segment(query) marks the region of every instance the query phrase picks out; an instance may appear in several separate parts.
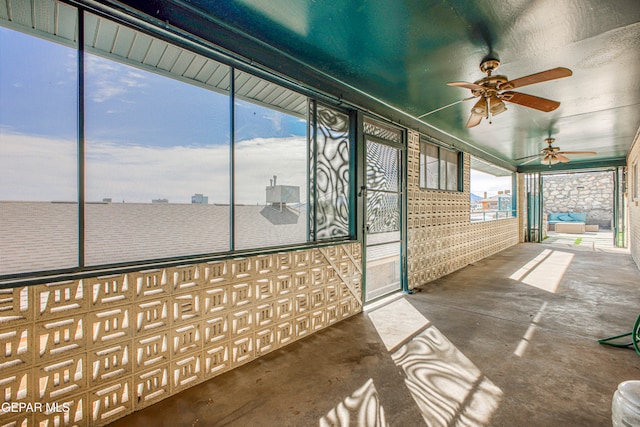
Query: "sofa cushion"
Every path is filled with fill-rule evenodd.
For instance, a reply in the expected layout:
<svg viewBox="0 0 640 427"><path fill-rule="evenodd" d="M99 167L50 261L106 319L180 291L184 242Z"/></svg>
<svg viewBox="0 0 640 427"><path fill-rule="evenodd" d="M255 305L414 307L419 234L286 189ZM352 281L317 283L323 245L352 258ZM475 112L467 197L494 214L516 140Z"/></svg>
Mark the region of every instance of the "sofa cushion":
<svg viewBox="0 0 640 427"><path fill-rule="evenodd" d="M569 216L571 217L571 221L582 222L586 222L587 213L570 213Z"/></svg>
<svg viewBox="0 0 640 427"><path fill-rule="evenodd" d="M560 212L556 213L548 213L548 224L555 224L565 222L586 222L587 213L577 213Z"/></svg>
<svg viewBox="0 0 640 427"><path fill-rule="evenodd" d="M562 221L558 218L563 214L561 213L549 213L548 216L548 220L551 221Z"/></svg>

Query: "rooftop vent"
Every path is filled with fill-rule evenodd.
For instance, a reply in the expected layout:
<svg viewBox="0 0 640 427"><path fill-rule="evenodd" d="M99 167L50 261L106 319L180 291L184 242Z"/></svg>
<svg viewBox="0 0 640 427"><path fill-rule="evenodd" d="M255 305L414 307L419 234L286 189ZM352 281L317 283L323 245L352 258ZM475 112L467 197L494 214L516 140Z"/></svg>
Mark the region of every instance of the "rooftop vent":
<svg viewBox="0 0 640 427"><path fill-rule="evenodd" d="M300 203L300 186L282 185L276 185L277 177L275 174L271 180L270 178L270 185L266 189L266 203L271 205L273 207L281 210L285 207L287 203Z"/></svg>

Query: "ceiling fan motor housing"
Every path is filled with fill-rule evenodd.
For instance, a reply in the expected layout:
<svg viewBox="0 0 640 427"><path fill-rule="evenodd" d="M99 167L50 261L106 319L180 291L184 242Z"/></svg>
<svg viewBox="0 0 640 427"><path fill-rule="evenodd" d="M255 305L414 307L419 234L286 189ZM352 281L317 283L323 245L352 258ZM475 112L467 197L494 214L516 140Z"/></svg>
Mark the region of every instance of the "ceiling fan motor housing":
<svg viewBox="0 0 640 427"><path fill-rule="evenodd" d="M492 72L498 68L501 62L497 59L487 59L480 64L480 70L484 73L490 76Z"/></svg>

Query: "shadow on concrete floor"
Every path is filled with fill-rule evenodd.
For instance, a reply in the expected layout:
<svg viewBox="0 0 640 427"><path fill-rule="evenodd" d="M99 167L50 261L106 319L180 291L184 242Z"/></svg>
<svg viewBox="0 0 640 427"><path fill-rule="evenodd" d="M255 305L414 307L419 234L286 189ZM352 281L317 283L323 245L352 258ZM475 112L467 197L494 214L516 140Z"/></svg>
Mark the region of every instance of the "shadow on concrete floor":
<svg viewBox="0 0 640 427"><path fill-rule="evenodd" d="M547 245L558 245L579 250L587 250L603 252L624 253L630 253L628 248L618 248L614 246L614 233L611 231L588 232L579 234L571 233L559 233L552 231L548 231L546 239L541 243Z"/></svg>

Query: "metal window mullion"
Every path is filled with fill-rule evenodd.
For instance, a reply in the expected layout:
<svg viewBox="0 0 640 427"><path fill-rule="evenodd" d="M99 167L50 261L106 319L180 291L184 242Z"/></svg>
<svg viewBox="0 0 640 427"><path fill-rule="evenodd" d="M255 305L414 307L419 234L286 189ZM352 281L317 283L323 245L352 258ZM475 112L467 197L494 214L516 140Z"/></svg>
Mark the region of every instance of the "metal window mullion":
<svg viewBox="0 0 640 427"><path fill-rule="evenodd" d="M438 190L443 190L442 185L442 175L441 177L442 171L442 164L441 166L442 158L442 148L438 146L438 170L437 168L438 176ZM445 169L445 174L446 172L446 167Z"/></svg>
<svg viewBox="0 0 640 427"><path fill-rule="evenodd" d="M456 157L457 155L457 175L458 179L457 186L457 191L460 192L464 192L464 166L465 168L464 154L461 152L457 152Z"/></svg>
<svg viewBox="0 0 640 427"><path fill-rule="evenodd" d="M350 206L349 223L349 235L356 238L361 237L361 217L358 215L363 211L360 201L359 192L360 180L359 175L363 168L363 164L358 154L359 152L358 147L362 145L358 143L361 133L360 128L361 122L361 116L357 110L353 110L348 114L349 120L348 136L349 142L349 202Z"/></svg>
<svg viewBox="0 0 640 427"><path fill-rule="evenodd" d="M400 247L400 257L401 255L400 270L401 289L404 293L409 291L408 266L408 184L408 136L406 132L403 132L403 140L405 148L399 151L400 159L399 165L401 169L399 176L400 182L400 233L401 238Z"/></svg>
<svg viewBox="0 0 640 427"><path fill-rule="evenodd" d="M77 96L77 158L78 214L78 267L83 268L85 265L85 166L85 105L84 54L84 11L78 8L78 44L77 48L78 56L77 73L78 71Z"/></svg>
<svg viewBox="0 0 640 427"><path fill-rule="evenodd" d="M229 120L230 130L229 170L229 188L230 192L229 199L230 212L229 227L229 250L234 252L235 246L235 68L231 67L229 75L230 80L229 85L229 102L230 116Z"/></svg>
<svg viewBox="0 0 640 427"><path fill-rule="evenodd" d="M518 193L518 188L517 184L518 178L516 173L514 172L511 177L512 183L512 194L511 209L512 217L518 217L517 209Z"/></svg>
<svg viewBox="0 0 640 427"><path fill-rule="evenodd" d="M317 241L317 231L318 227L317 216L318 193L317 188L317 152L318 148L317 139L318 130L317 109L317 104L314 100L309 103L311 108L310 115L310 119L312 132L308 138L310 145L308 151L311 157L308 163L310 169L308 175L310 179L308 185L309 185L308 200L313 208L311 214L311 221L307 220L308 232L308 236L313 242Z"/></svg>
<svg viewBox="0 0 640 427"><path fill-rule="evenodd" d="M540 243L542 240L542 234L543 212L543 202L544 204L542 187L543 183L543 179L542 174L538 173L538 185L537 189L538 193L538 208L537 212L538 216L537 220L538 224L537 242Z"/></svg>
<svg viewBox="0 0 640 427"><path fill-rule="evenodd" d="M618 172L619 168L615 168L613 175L613 246L618 248L619 217L619 179Z"/></svg>

